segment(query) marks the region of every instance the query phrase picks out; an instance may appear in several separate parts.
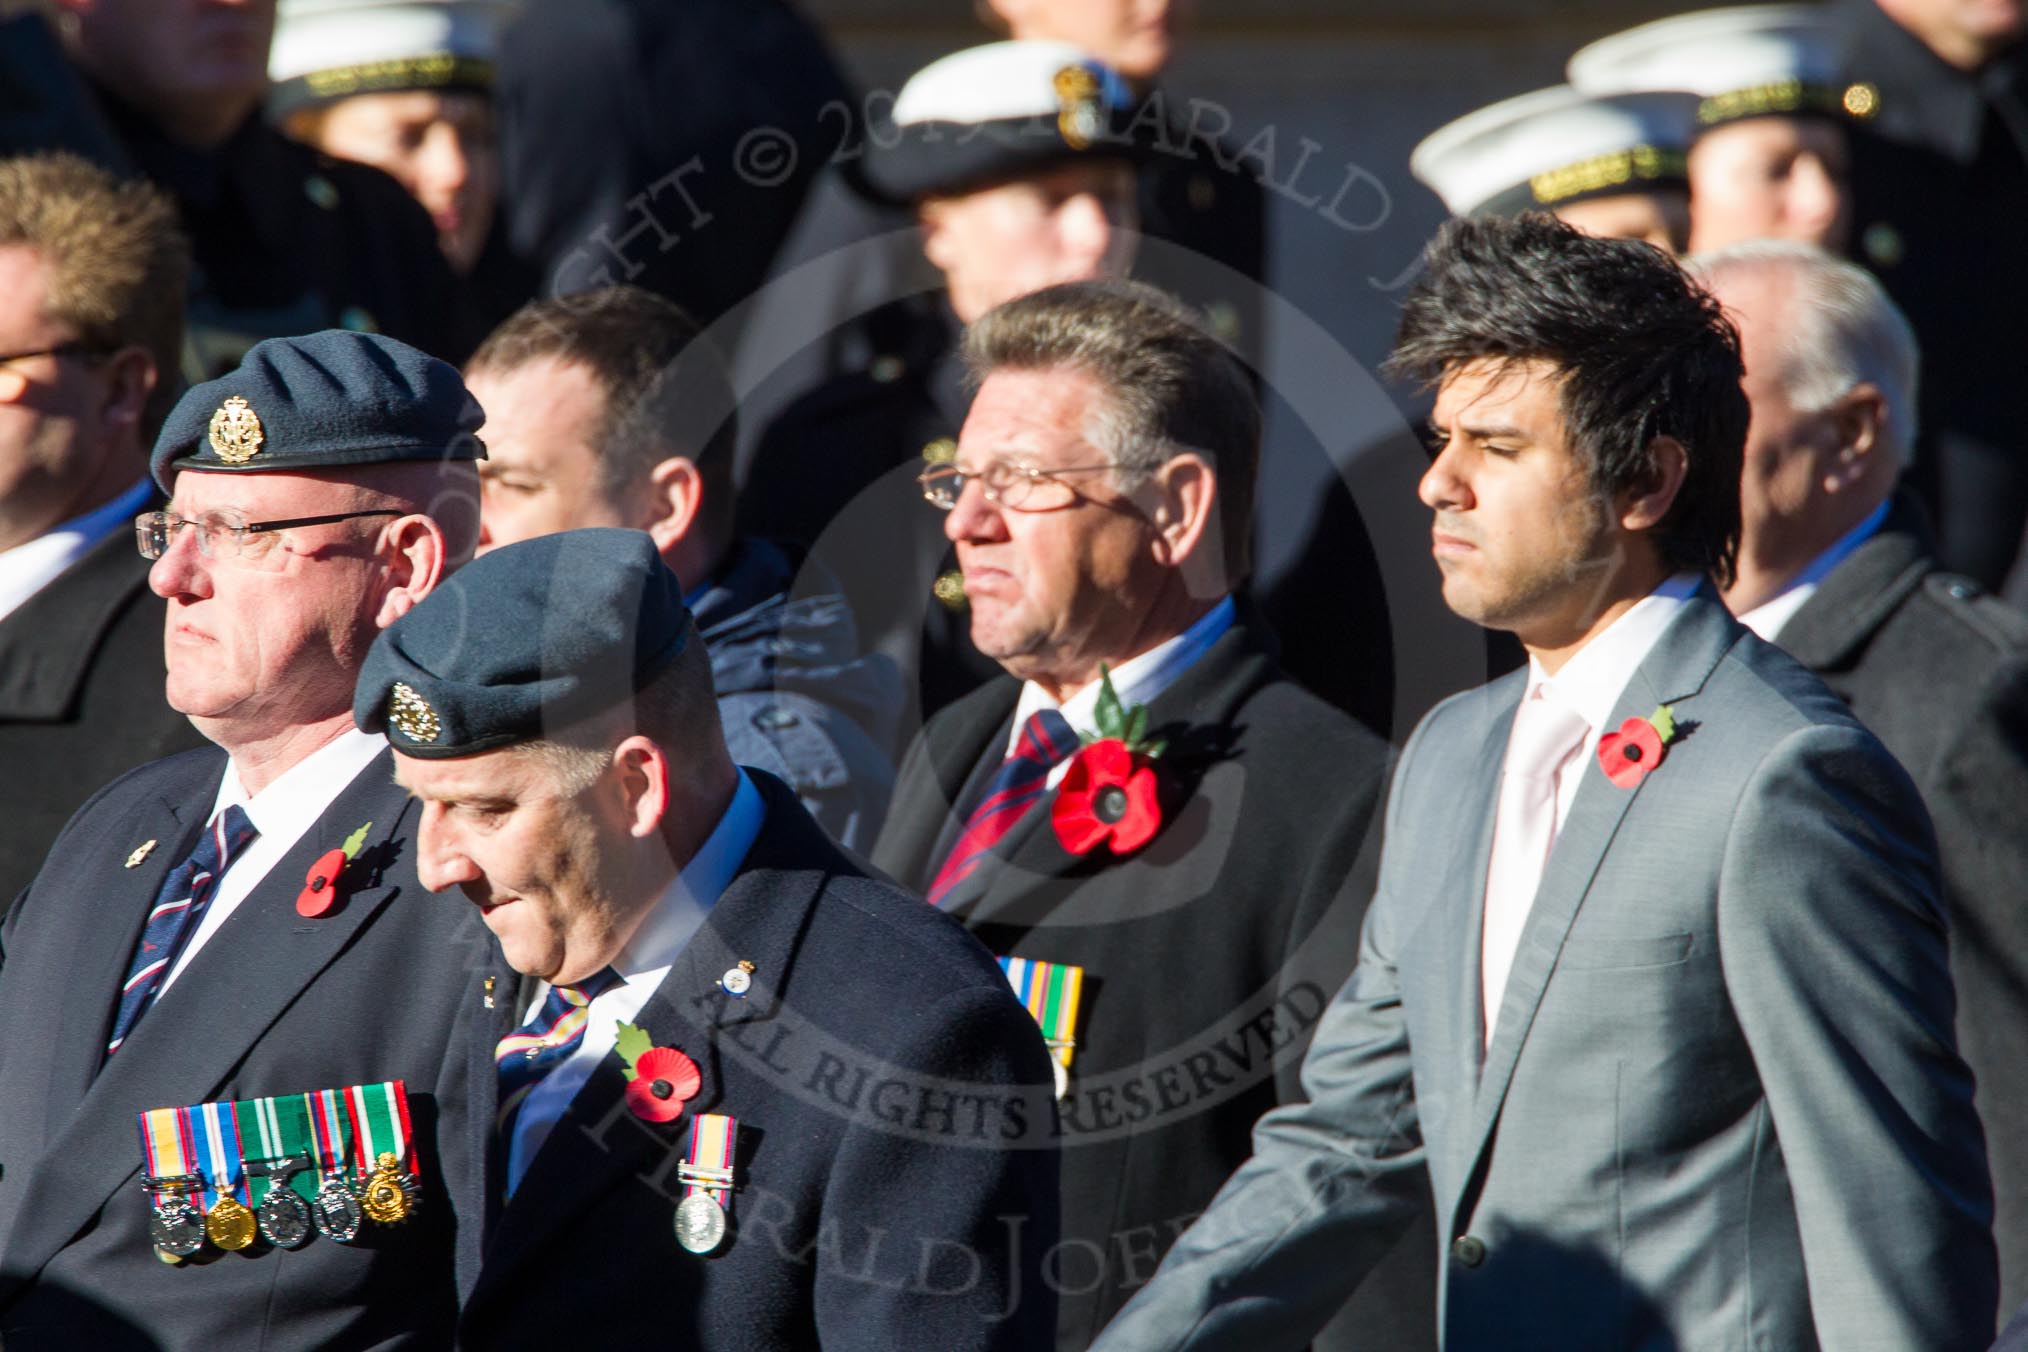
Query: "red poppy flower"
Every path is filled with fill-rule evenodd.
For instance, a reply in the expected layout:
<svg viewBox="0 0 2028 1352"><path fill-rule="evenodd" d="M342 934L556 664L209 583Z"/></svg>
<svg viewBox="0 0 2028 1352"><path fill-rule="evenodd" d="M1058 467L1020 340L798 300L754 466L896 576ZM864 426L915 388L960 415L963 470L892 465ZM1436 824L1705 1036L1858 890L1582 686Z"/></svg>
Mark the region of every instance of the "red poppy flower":
<svg viewBox="0 0 2028 1352"><path fill-rule="evenodd" d="M1631 717L1624 721L1617 731L1604 734L1598 743L1598 755L1601 767L1613 785L1625 789L1633 789L1664 759L1665 744L1660 733L1649 719Z"/></svg>
<svg viewBox="0 0 2028 1352"><path fill-rule="evenodd" d="M1123 741L1108 737L1085 746L1071 759L1052 806L1051 823L1062 847L1074 855L1084 856L1104 842L1115 855L1127 855L1147 843L1161 826L1156 776L1148 757L1132 752Z"/></svg>
<svg viewBox="0 0 2028 1352"><path fill-rule="evenodd" d="M338 902L338 880L349 859L343 848L333 848L318 858L307 873L305 886L295 901L298 914L307 918L318 918L330 911Z"/></svg>
<svg viewBox="0 0 2028 1352"><path fill-rule="evenodd" d="M635 1075L624 1088L628 1106L639 1117L650 1122L667 1122L681 1115L685 1105L701 1087L701 1075L697 1066L685 1053L675 1048L652 1047L635 1060Z"/></svg>

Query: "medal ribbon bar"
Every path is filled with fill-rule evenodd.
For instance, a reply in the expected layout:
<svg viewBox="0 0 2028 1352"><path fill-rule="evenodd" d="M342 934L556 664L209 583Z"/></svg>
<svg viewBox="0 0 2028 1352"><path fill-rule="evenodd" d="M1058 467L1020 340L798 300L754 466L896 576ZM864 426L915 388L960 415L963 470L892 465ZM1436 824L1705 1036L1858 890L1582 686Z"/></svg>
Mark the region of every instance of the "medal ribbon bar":
<svg viewBox="0 0 2028 1352"><path fill-rule="evenodd" d="M997 959L1017 996L1036 1020L1052 1055L1066 1071L1071 1065L1075 1049L1075 1029L1081 994L1083 971L1081 966L1004 956Z"/></svg>
<svg viewBox="0 0 2028 1352"><path fill-rule="evenodd" d="M315 1162L315 1145L307 1096L296 1094L239 1102L234 1105L244 1133L247 1123L253 1122L259 1161L270 1162L297 1155ZM275 1175L249 1169L249 1200L257 1207L277 1185ZM315 1182L309 1170L295 1172L287 1183L306 1202L315 1197Z"/></svg>
<svg viewBox="0 0 2028 1352"><path fill-rule="evenodd" d="M343 1091L353 1126L361 1173L371 1172L380 1154L392 1154L412 1174L418 1171L412 1148L412 1130L407 1106L404 1081L393 1081L364 1086L355 1086Z"/></svg>
<svg viewBox="0 0 2028 1352"><path fill-rule="evenodd" d="M184 1111L188 1114L197 1157L197 1169L206 1179L206 1210L213 1208L219 1199L227 1197L238 1199L244 1174L243 1151L234 1103L220 1102L199 1105Z"/></svg>
<svg viewBox="0 0 2028 1352"><path fill-rule="evenodd" d="M685 1184L685 1197L704 1191L713 1193L729 1192L734 1185L733 1150L736 1139L737 1119L729 1115L709 1114L693 1118L691 1146L686 1162L679 1165L679 1180Z"/></svg>
<svg viewBox="0 0 2028 1352"><path fill-rule="evenodd" d="M175 1108L162 1108L141 1112L137 1118L147 1169L147 1181L187 1179L196 1174L195 1151L191 1138L186 1110Z"/></svg>
<svg viewBox="0 0 2028 1352"><path fill-rule="evenodd" d="M302 1096L311 1122L317 1166L320 1174L342 1176L351 1157L353 1137L351 1121L342 1101L343 1090L320 1090Z"/></svg>

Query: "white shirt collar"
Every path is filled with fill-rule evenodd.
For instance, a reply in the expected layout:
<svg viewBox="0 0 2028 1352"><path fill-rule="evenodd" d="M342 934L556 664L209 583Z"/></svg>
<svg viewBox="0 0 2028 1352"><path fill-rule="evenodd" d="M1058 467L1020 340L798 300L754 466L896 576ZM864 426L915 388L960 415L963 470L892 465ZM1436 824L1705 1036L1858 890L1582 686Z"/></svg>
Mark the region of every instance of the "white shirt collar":
<svg viewBox="0 0 2028 1352"><path fill-rule="evenodd" d="M670 885L612 964L631 986L645 975L668 970L735 876L759 833L765 817L765 803L744 769L738 770L736 792L711 834Z"/></svg>
<svg viewBox="0 0 2028 1352"><path fill-rule="evenodd" d="M1582 717L1589 726L1586 748L1594 747L1632 675L1703 580L1698 574L1678 573L1667 580L1587 642L1551 677L1531 655L1525 698L1551 698Z"/></svg>
<svg viewBox="0 0 2028 1352"><path fill-rule="evenodd" d="M1141 654L1108 669L1114 690L1124 705L1149 703L1181 677L1234 624L1237 607L1229 594L1185 631ZM1079 733L1097 736L1095 710L1102 683L1093 681L1060 706L1032 680L1022 685L1006 750L1011 755L1027 720L1041 709L1056 707Z"/></svg>
<svg viewBox="0 0 2028 1352"><path fill-rule="evenodd" d="M1827 576L1841 563L1877 532L1888 514L1890 501L1882 501L1876 509L1815 559L1773 598L1739 616L1740 621L1765 641L1774 642L1778 633L1811 598Z"/></svg>
<svg viewBox="0 0 2028 1352"><path fill-rule="evenodd" d="M11 613L68 569L87 552L135 516L152 495L153 483L145 478L107 504L58 525L39 536L0 553L0 618Z"/></svg>

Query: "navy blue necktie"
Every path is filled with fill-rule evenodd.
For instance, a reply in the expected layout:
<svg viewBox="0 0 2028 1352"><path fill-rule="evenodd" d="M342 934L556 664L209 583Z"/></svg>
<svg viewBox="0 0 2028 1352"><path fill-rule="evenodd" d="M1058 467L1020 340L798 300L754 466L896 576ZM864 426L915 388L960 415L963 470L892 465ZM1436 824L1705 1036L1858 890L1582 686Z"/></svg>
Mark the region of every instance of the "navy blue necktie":
<svg viewBox="0 0 2028 1352"><path fill-rule="evenodd" d="M542 1005L528 1022L496 1044L496 1067L500 1081L496 1125L503 1141L511 1137L513 1120L524 1098L554 1069L568 1059L581 1043L589 1017L589 1003L623 980L610 966L575 986L552 986Z"/></svg>
<svg viewBox="0 0 2028 1352"><path fill-rule="evenodd" d="M241 806L231 805L212 820L191 856L165 878L146 922L123 985L106 1054L110 1058L154 1000L168 972L198 926L222 876L233 860L259 833Z"/></svg>

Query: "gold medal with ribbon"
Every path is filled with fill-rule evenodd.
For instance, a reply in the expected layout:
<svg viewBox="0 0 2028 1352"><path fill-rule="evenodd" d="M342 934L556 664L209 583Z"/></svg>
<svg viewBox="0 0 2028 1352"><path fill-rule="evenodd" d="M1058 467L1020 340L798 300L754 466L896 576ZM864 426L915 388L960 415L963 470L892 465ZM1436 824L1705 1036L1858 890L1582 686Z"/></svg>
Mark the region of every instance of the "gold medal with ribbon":
<svg viewBox="0 0 2028 1352"><path fill-rule="evenodd" d="M403 1081L396 1081L349 1088L345 1093L356 1129L362 1181L359 1188L360 1204L367 1218L379 1224L400 1224L415 1213L421 1200L412 1147L412 1133Z"/></svg>

